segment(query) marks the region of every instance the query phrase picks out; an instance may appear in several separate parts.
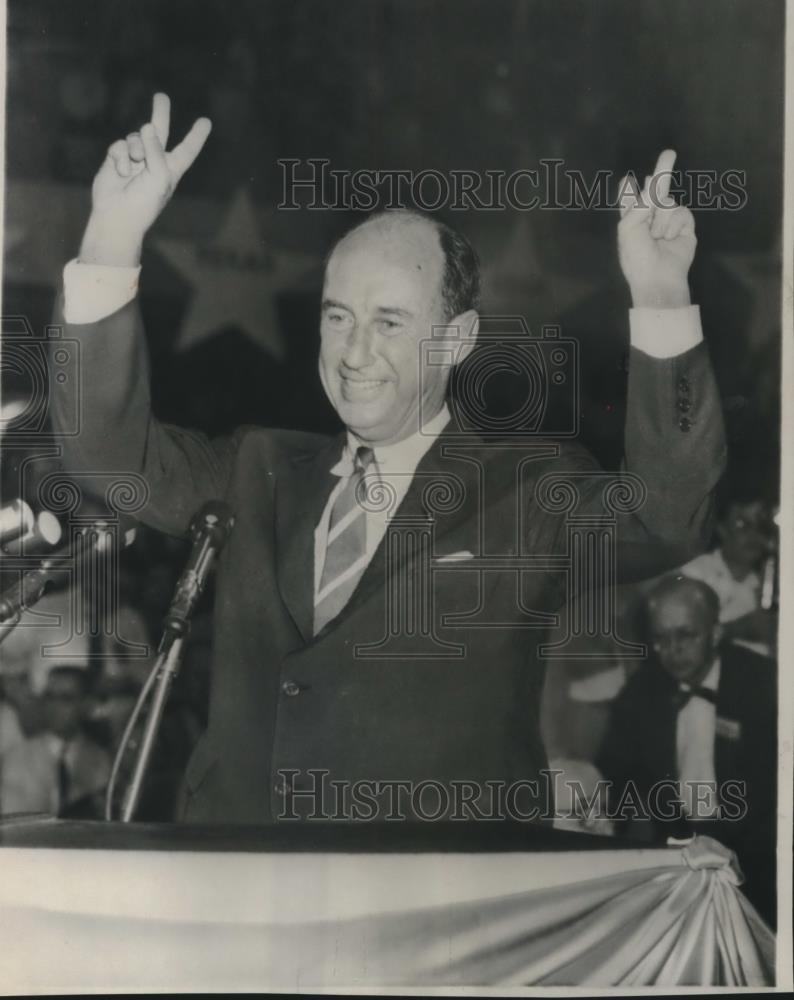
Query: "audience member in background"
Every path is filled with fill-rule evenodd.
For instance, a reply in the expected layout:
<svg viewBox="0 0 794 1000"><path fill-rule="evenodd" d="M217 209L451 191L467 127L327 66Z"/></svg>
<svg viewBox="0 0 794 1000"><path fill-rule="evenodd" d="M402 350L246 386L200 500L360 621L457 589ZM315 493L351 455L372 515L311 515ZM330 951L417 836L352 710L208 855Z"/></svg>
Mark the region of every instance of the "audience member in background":
<svg viewBox="0 0 794 1000"><path fill-rule="evenodd" d="M615 702L612 720L598 762L602 772L611 783L611 813L631 789L647 818L619 817L633 837L656 839L696 832L708 833L736 851L747 878L747 893L770 922L774 920L774 864L777 760L776 741L776 682L773 662L741 646L721 641L723 630L718 620L719 602L713 590L700 581L679 576L662 579L649 595L647 607L648 636L655 658L635 671Z"/></svg>
<svg viewBox="0 0 794 1000"><path fill-rule="evenodd" d="M65 578L51 591L47 591L34 608L24 611L19 623L7 637L0 648L0 661L7 698L16 708L25 736L34 735L45 727L42 698L51 666L57 662L87 663L89 658L91 624L88 619L78 620L78 609L88 616L88 602L81 600L80 591L64 586Z"/></svg>
<svg viewBox="0 0 794 1000"><path fill-rule="evenodd" d="M6 659L4 645L1 657L3 695L6 703L14 712L23 737L32 735L40 731L43 727L41 692L34 691L28 662L10 661Z"/></svg>
<svg viewBox="0 0 794 1000"><path fill-rule="evenodd" d="M718 595L720 608L719 617L725 639L739 642L764 655L773 655L777 625L777 613L761 608L762 574L765 562L773 550L773 523L769 508L761 499L727 501L719 512L717 521L718 547L697 557L680 569L683 575L706 582Z"/></svg>
<svg viewBox="0 0 794 1000"><path fill-rule="evenodd" d="M100 818L102 809L102 795L109 776L110 760L107 752L90 739L84 729L89 716L89 674L87 670L74 666L56 666L50 670L43 695L45 727L43 731L20 742L10 749L4 760L0 780L0 812L7 814L23 812L39 812L78 818Z"/></svg>

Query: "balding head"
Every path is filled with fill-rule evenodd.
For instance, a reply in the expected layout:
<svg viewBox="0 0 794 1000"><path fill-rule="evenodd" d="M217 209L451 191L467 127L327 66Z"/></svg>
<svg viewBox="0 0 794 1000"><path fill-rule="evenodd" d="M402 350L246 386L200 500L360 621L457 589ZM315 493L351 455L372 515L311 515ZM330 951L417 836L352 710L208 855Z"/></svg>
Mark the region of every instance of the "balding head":
<svg viewBox="0 0 794 1000"><path fill-rule="evenodd" d="M653 588L647 599L647 617L651 642L661 666L677 680L698 684L708 671L714 659L722 631L718 623L719 601L714 591L703 582L679 575L665 578Z"/></svg>
<svg viewBox="0 0 794 1000"><path fill-rule="evenodd" d="M430 239L432 246L440 248L442 256L440 277L440 293L445 315L444 320L449 321L471 310L478 310L480 306L481 281L479 257L473 246L462 234L433 217L408 209L398 209L378 212L357 225L338 241L329 256L329 261L336 249L361 232L374 231L385 235L390 233L410 240L413 235L424 236Z"/></svg>
<svg viewBox="0 0 794 1000"><path fill-rule="evenodd" d="M682 603L692 607L696 614L703 616L704 622L711 626L717 622L719 615L719 599L714 590L702 581L678 574L666 577L659 581L649 594L647 600L649 613L671 603Z"/></svg>

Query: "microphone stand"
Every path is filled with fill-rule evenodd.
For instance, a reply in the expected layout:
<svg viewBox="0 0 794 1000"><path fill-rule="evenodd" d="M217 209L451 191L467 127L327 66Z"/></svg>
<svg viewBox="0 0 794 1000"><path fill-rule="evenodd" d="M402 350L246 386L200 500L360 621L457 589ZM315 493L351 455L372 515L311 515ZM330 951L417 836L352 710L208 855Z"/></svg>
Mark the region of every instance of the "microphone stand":
<svg viewBox="0 0 794 1000"><path fill-rule="evenodd" d="M153 690L152 700L136 755L131 778L122 802L121 821L127 823L132 821L138 806L144 781L164 711L171 683L177 675L184 642L190 628L190 620L216 557L234 523L234 515L227 505L219 501L210 501L197 513L191 525L194 542L187 566L179 579L171 605L164 621L164 631L155 663L139 695L128 721L118 747L105 797L105 819L112 820L114 790L122 760L143 707Z"/></svg>
<svg viewBox="0 0 794 1000"><path fill-rule="evenodd" d="M113 820L113 798L121 763L140 715L152 691L153 693L141 740L138 745L132 775L123 799L120 820L126 823L132 822L139 803L144 781L159 730L171 685L178 672L185 638L189 630L189 620L169 616L166 620L165 628L155 662L131 712L117 749L105 795L105 821Z"/></svg>
<svg viewBox="0 0 794 1000"><path fill-rule="evenodd" d="M171 684L177 674L181 657L184 637L167 633L157 657L152 673L155 685L151 708L148 714L142 738L139 745L132 776L124 798L121 817L122 822L128 823L133 820L139 801L144 779L156 739Z"/></svg>

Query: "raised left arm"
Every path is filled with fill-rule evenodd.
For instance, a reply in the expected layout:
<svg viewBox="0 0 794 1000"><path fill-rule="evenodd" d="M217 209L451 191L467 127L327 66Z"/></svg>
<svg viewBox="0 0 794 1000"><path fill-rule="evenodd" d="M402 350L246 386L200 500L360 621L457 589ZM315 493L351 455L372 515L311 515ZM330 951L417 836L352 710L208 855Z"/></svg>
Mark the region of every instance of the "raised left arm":
<svg viewBox="0 0 794 1000"><path fill-rule="evenodd" d="M623 467L643 480L648 496L636 519L646 532L670 550L670 560L683 561L709 543L713 491L723 472L726 459L725 433L719 394L702 335L698 308L690 304L688 274L697 244L693 214L669 196L675 151L663 150L641 193L627 180L623 181L618 230L618 250L622 270L632 295L632 347L630 363Z"/></svg>
<svg viewBox="0 0 794 1000"><path fill-rule="evenodd" d="M674 568L704 549L710 538L713 492L725 468L726 450L724 426L718 390L702 334L698 307L691 304L687 275L697 246L692 211L676 204L669 194L675 151L664 150L641 192L630 176L622 180L618 248L621 267L632 294L630 355L623 469L642 480L645 498L640 510L617 518L617 571L622 579L638 579ZM601 510L602 483L592 482L590 504Z"/></svg>

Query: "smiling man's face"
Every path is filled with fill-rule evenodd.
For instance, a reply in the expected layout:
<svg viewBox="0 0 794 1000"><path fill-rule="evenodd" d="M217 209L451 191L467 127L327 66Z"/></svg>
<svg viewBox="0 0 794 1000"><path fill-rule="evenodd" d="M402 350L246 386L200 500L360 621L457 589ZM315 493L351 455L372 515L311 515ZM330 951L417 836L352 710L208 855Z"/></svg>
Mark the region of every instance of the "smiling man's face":
<svg viewBox="0 0 794 1000"><path fill-rule="evenodd" d="M323 293L321 329L320 374L325 391L344 424L364 443L390 444L409 436L435 415L443 405L450 367L429 366L421 379L422 342L432 336L433 327L446 323L442 294L443 256L438 235L431 223L418 219L392 219L385 217L353 231L336 246L327 265Z"/></svg>

